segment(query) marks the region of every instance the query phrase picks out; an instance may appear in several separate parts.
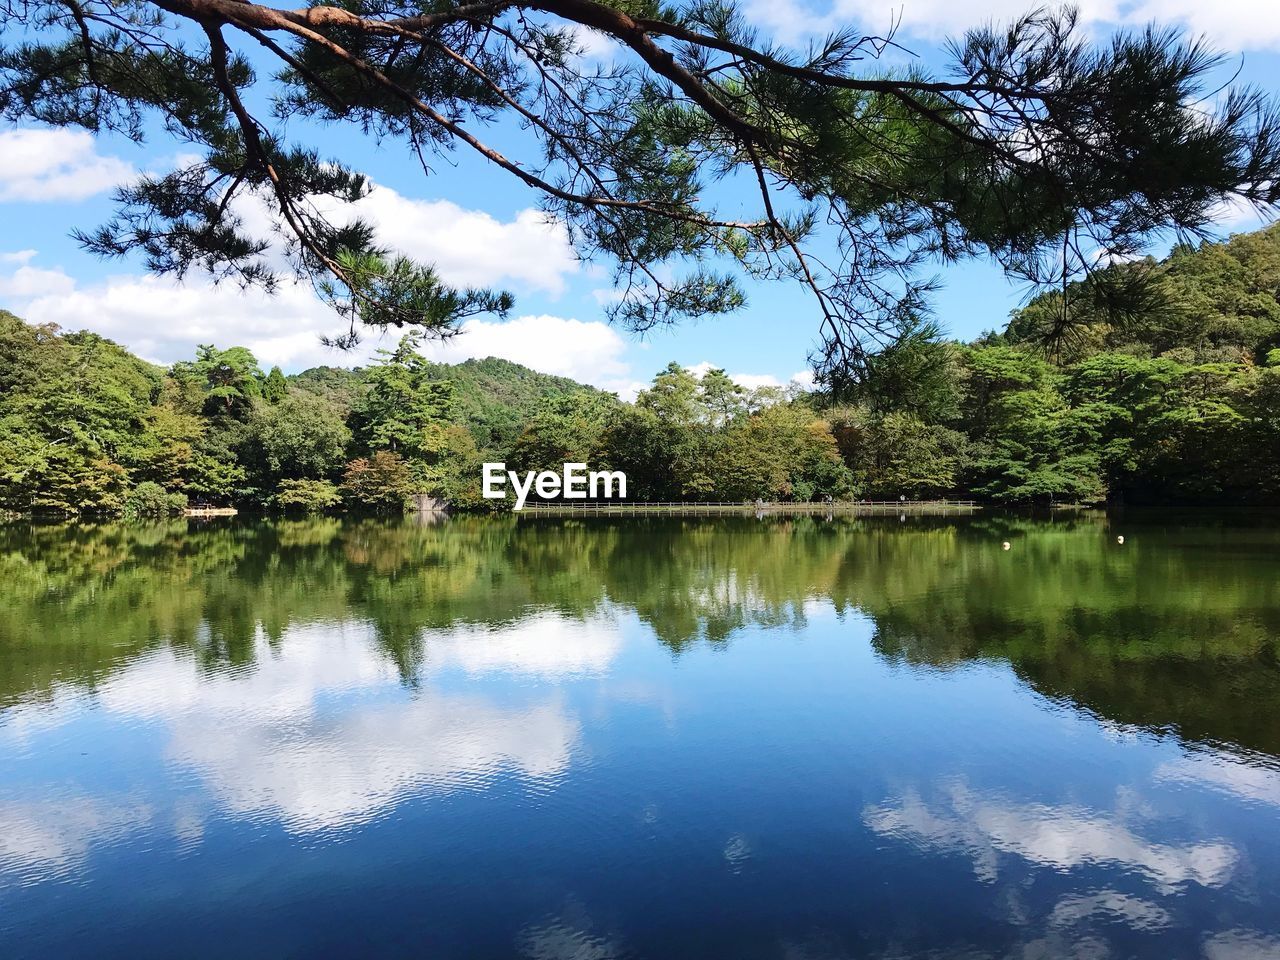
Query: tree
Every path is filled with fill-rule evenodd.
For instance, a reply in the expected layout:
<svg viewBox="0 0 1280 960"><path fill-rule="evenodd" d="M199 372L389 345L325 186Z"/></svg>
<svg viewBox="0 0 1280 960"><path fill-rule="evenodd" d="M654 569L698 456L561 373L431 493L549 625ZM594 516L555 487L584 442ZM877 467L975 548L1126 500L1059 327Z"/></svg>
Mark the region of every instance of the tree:
<svg viewBox="0 0 1280 960"><path fill-rule="evenodd" d="M1028 353L1005 347L985 347L966 350L969 380L966 416L975 445L967 483L972 492L1003 502L1095 502L1105 497L1107 491L1101 476L1102 466L1096 444L1081 441L1091 420L1089 413L1073 410L1061 392L1062 377L1044 361Z"/></svg>
<svg viewBox="0 0 1280 960"><path fill-rule="evenodd" d="M158 484L151 481L144 481L130 491L125 501L125 513L132 518L153 518L181 514L187 505L187 498L182 493L170 493Z"/></svg>
<svg viewBox="0 0 1280 960"><path fill-rule="evenodd" d="M713 470L717 450L723 447L723 437L713 437L705 428L710 422L709 412L704 404L699 379L686 369L673 361L653 379L652 386L638 395L635 405L638 415L620 423L621 430L611 444L611 461L620 466L634 455L620 443L630 432L639 431L649 435L639 446L643 468L649 474L659 499L708 499L715 486Z"/></svg>
<svg viewBox="0 0 1280 960"><path fill-rule="evenodd" d="M715 476L714 489L717 498L746 501L755 499L808 501L829 496L837 499L849 496L854 488L852 476L842 460L828 423L817 419L804 404L777 403L767 406L756 414L736 422L730 430L711 468Z"/></svg>
<svg viewBox="0 0 1280 960"><path fill-rule="evenodd" d="M439 451L444 418L453 392L449 383L430 380L427 363L418 351L422 340L421 333L411 333L402 338L394 351L379 350L379 362L367 371L365 378L369 385L362 411L364 421L363 438L369 450L385 449L414 462L432 461Z"/></svg>
<svg viewBox="0 0 1280 960"><path fill-rule="evenodd" d="M961 392L959 357L955 344L942 340L934 324L913 324L881 352L867 359L861 378L847 383L836 381L830 384L838 400L846 395L854 403L863 403L877 414L907 413L927 423L943 423L958 415Z"/></svg>
<svg viewBox="0 0 1280 960"><path fill-rule="evenodd" d="M288 392L287 381L279 366L273 366L263 382L261 391L263 399L272 404L278 403L285 398Z"/></svg>
<svg viewBox="0 0 1280 960"><path fill-rule="evenodd" d="M255 404L248 421L246 435L239 458L240 462L251 468L253 480L264 498L273 494L282 479L329 479L342 467L352 435L338 411L322 398L303 392L290 392L275 404L260 401Z"/></svg>
<svg viewBox="0 0 1280 960"><path fill-rule="evenodd" d="M343 498L353 508L380 512L403 513L409 499L416 491L407 466L402 458L390 451L377 451L367 458L356 459L347 465L340 488Z"/></svg>
<svg viewBox="0 0 1280 960"><path fill-rule="evenodd" d="M335 507L341 503L342 495L334 484L327 480L321 479L303 478L282 480L274 499L275 506L286 512L317 513Z"/></svg>
<svg viewBox="0 0 1280 960"><path fill-rule="evenodd" d="M903 496L913 499L926 499L946 496L957 489L961 470L966 462L968 442L963 434L945 427L927 424L911 412L896 411L880 415L864 408L845 408L835 412L833 431L838 448L852 472L860 492L873 499L896 499Z"/></svg>
<svg viewBox="0 0 1280 960"><path fill-rule="evenodd" d="M700 400L706 411L713 429L722 429L727 427L747 409L746 390L730 378L723 369L715 368L705 372L700 379L699 386Z"/></svg>
<svg viewBox="0 0 1280 960"><path fill-rule="evenodd" d="M1168 356L1187 362L1235 362L1245 355L1262 364L1268 351L1280 341L1280 224L1266 229L1233 237L1226 243L1178 244L1164 261L1145 260L1114 265L1083 282L1070 284L1065 290L1039 295L1013 316L1007 332L1007 341L1038 350L1056 363L1070 365L1101 351L1120 351L1150 357ZM1126 295L1136 289L1144 294L1137 298Z"/></svg>
<svg viewBox="0 0 1280 960"><path fill-rule="evenodd" d="M173 376L193 383L201 391L203 412L209 415L243 421L251 409L253 399L260 396L262 375L255 356L246 348L238 346L220 350L212 345L199 345L196 360L174 364Z"/></svg>
<svg viewBox="0 0 1280 960"><path fill-rule="evenodd" d="M1272 104L1248 88L1206 96L1219 57L1174 32L1154 27L1097 46L1082 37L1073 11L1033 12L1002 29L974 29L950 46L949 80L875 63L890 41L841 28L805 52L786 50L762 36L733 3L572 0L501 0L445 5L347 3L289 10L241 0L2 0L6 24L21 41L0 51L0 118L142 136L161 127L201 157L167 174L146 176L121 190L116 218L79 238L106 257L140 253L151 270L180 276L193 269L269 289L279 282L278 245L237 212L239 200L263 204L285 233L291 270L311 278L350 324L336 340L350 344L362 325L421 327L442 335L470 313L509 310L507 294L449 288L430 267L384 251L371 227L348 211L370 189L365 177L288 133L331 126L398 142L429 165L435 153L468 150L539 197L547 211L564 223L583 256L612 262L620 295L612 315L637 329L739 308L742 275L793 279L809 292L824 336L815 361L825 375L849 369L919 315L931 286L917 271L928 258L994 257L1010 272L1039 282L1078 272L1100 259L1129 259L1157 229L1202 232L1224 200L1272 206L1280 196L1280 137ZM602 69L581 55L584 30L617 41L620 58ZM747 187L747 216L732 220L716 206L717 181ZM496 123L524 130L510 157L485 138Z"/></svg>
<svg viewBox="0 0 1280 960"><path fill-rule="evenodd" d="M604 434L618 412L620 404L616 397L594 391L580 390L574 393L548 397L540 405L515 443L510 462L521 470L559 470L565 462L579 462L604 467L607 457L604 447Z"/></svg>

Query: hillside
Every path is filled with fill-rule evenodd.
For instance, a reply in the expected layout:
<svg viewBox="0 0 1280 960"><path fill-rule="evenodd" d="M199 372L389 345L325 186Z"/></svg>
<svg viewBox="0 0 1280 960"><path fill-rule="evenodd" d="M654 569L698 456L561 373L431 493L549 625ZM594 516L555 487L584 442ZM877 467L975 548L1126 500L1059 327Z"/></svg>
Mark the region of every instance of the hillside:
<svg viewBox="0 0 1280 960"><path fill-rule="evenodd" d="M1073 363L1104 351L1196 363L1248 361L1265 364L1269 351L1280 347L1280 223L1266 229L1234 235L1228 241L1178 246L1167 257L1114 266L1087 281L1068 285L1065 297L1060 290L1042 294L1014 313L1003 337L1011 344L1036 348L1060 363Z"/></svg>
<svg viewBox="0 0 1280 960"><path fill-rule="evenodd" d="M482 453L508 452L543 401L582 392L597 394L601 391L568 378L540 373L520 364L494 357L470 359L458 364L426 363L423 368L428 381L452 384L449 419L468 428ZM366 387L363 371L323 366L309 369L291 378L293 384L349 411L354 408Z"/></svg>
<svg viewBox="0 0 1280 960"><path fill-rule="evenodd" d="M540 373L517 363L493 357L478 360L470 359L458 364L430 364L426 367L429 379L453 383L452 418L468 427L482 451L505 451L511 449L523 428L544 400L571 395L583 391L597 394L601 391L568 378Z"/></svg>

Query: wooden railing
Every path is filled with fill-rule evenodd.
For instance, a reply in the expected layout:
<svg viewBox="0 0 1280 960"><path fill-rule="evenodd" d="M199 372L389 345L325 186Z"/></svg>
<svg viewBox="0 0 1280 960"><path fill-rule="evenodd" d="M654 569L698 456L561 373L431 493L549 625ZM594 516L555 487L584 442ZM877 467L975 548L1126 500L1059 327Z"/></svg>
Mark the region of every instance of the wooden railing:
<svg viewBox="0 0 1280 960"><path fill-rule="evenodd" d="M672 502L600 501L572 503L566 501L525 503L522 513L616 513L639 512L663 513L765 512L780 513L812 513L873 511L878 512L934 512L955 509L975 509L980 505L974 500L890 501L777 502Z"/></svg>

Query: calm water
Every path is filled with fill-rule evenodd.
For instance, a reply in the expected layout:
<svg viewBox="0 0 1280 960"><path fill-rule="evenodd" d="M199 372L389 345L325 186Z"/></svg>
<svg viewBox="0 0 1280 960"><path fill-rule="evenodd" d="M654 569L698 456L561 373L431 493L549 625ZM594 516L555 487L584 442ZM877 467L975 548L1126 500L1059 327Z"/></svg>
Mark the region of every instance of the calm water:
<svg viewBox="0 0 1280 960"><path fill-rule="evenodd" d="M1280 956L1280 532L1255 525L1149 525L1090 520L894 520L455 521L436 526L331 521L138 528L0 528L0 957L154 957L709 958L1190 958L1256 960Z"/></svg>

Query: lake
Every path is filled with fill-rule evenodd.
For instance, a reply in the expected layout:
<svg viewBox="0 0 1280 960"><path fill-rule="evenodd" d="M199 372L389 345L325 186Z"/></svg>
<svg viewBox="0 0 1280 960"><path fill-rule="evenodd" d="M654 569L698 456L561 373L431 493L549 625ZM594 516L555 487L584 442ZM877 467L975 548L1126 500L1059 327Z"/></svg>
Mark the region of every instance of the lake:
<svg viewBox="0 0 1280 960"><path fill-rule="evenodd" d="M1005 518L454 519L441 523L333 520L82 527L0 526L0 957L662 958L931 958L1191 958L1249 960L1280 957L1280 530L1248 519L1190 524L1064 514L1052 520Z"/></svg>

